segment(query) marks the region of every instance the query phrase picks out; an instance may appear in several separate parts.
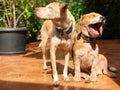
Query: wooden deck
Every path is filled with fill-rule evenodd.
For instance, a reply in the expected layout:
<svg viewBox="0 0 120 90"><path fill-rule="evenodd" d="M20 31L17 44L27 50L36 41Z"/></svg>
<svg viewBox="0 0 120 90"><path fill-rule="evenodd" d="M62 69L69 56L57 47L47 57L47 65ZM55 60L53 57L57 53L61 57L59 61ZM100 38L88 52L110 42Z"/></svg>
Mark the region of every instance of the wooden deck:
<svg viewBox="0 0 120 90"><path fill-rule="evenodd" d="M74 82L73 79L73 62L74 61L70 60L69 65L69 76L71 80L70 82L64 82L62 78L62 71L64 63L63 56L64 55L60 52L62 51L57 52L57 62L59 75L60 81L60 86L58 87L53 87L52 84L52 75L50 62L49 55L48 53L48 69L45 73L42 69L42 57L40 49L38 47L38 43L36 42L37 43L28 44L27 47L27 52L26 54L10 56L0 56L0 90L120 90L120 40L105 40L101 41L102 40L98 41L100 48L100 53L102 53L107 57L109 62L109 66L112 66L117 68L117 73L116 71L117 77L112 79L104 75L102 75L98 76L98 80L97 82L89 83L84 83L84 80L80 82Z"/></svg>

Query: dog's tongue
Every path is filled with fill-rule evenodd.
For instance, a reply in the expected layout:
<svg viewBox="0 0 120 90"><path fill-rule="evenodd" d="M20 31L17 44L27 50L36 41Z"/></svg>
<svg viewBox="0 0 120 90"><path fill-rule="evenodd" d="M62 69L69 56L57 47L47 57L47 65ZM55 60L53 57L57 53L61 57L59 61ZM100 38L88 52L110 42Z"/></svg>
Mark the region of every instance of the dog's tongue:
<svg viewBox="0 0 120 90"><path fill-rule="evenodd" d="M90 32L93 33L95 35L99 35L99 32L96 30L92 28L91 27Z"/></svg>

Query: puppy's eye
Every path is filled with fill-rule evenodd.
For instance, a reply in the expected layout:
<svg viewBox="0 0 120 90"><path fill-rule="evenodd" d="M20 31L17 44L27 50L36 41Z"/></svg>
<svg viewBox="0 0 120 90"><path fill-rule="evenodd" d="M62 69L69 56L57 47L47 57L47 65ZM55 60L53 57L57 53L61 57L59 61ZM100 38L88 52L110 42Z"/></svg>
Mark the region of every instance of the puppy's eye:
<svg viewBox="0 0 120 90"><path fill-rule="evenodd" d="M95 17L95 15L92 15L92 17Z"/></svg>

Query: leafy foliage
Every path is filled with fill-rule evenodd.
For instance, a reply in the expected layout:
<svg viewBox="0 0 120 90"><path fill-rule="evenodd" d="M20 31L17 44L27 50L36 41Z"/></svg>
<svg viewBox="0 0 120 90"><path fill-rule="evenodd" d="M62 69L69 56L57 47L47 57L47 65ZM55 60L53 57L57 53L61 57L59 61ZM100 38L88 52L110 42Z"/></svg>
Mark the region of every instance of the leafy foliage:
<svg viewBox="0 0 120 90"><path fill-rule="evenodd" d="M18 22L17 22L16 27L23 27L25 26L30 28L27 35L28 36L27 41L29 42L27 43L36 41L37 34L41 28L42 23L43 21L38 19L34 14L34 10L36 7L45 6L50 3L56 1L62 3L68 3L69 5L68 9L69 9L75 18L76 22L77 22L81 15L86 14L84 13L94 12L92 11L100 13L105 16L107 21L104 29L105 29L103 34L103 38L107 39L110 38L114 39L115 38L120 38L120 22L119 24L120 16L120 9L119 11L120 4L120 0L4 0L0 0L0 27L4 27L8 26L8 21L5 20L8 18L11 20L13 20L12 17L13 19L13 13L10 12L14 10L9 8L11 8L11 5L15 4L16 10L15 8L16 17L16 21L18 17L19 18ZM6 3L6 8L5 10L5 5L2 3L5 1ZM13 24L13 21L12 22L11 24ZM14 3L12 2L15 1ZM9 17L6 17L7 16Z"/></svg>
<svg viewBox="0 0 120 90"><path fill-rule="evenodd" d="M17 27L19 22L20 22L20 20L22 17L25 11L25 10L20 7L19 5L23 4L20 2L22 1L16 0L0 0L0 14L1 12L0 19L1 19L0 24L1 27L7 27L12 28L12 27L16 28Z"/></svg>
<svg viewBox="0 0 120 90"><path fill-rule="evenodd" d="M37 34L39 31L41 27L43 21L38 19L34 14L34 10L35 8L40 6L44 6L50 3L51 2L57 1L58 2L62 2L62 3L64 2L69 3L69 9L75 17L76 20L78 20L78 19L82 13L82 0L77 0L79 1L75 0L77 1L71 0L70 1L66 0L2 0L0 2L0 14L1 12L0 19L0 27L12 27L14 25L10 26L8 24L8 22L6 16L12 21L10 22L13 22L13 19L10 18L13 18L13 13L10 11L12 11L10 3L15 2L13 3L15 6L15 12L16 14L15 19L19 18L19 20L20 21L16 22L16 27L25 27L23 26L29 27L30 31L29 29L27 36L28 36L27 41L29 42L27 43L36 41ZM4 4L2 3L5 1L6 5L2 5ZM7 4L6 10L5 7ZM14 23L10 23L12 24Z"/></svg>
<svg viewBox="0 0 120 90"><path fill-rule="evenodd" d="M78 0L80 1L72 1L68 2L71 4L69 4L69 8L68 8L71 12L75 18L76 22L78 21L80 17L83 13L83 9L82 6L83 8L82 1L83 0Z"/></svg>

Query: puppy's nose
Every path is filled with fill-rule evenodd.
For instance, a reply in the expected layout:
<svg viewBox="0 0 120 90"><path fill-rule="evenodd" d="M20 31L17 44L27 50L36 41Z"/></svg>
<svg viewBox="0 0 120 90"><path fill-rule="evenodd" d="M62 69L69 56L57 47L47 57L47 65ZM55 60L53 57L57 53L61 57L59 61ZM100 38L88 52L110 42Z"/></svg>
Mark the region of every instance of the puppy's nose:
<svg viewBox="0 0 120 90"><path fill-rule="evenodd" d="M105 21L105 17L103 16L100 17L101 21Z"/></svg>

